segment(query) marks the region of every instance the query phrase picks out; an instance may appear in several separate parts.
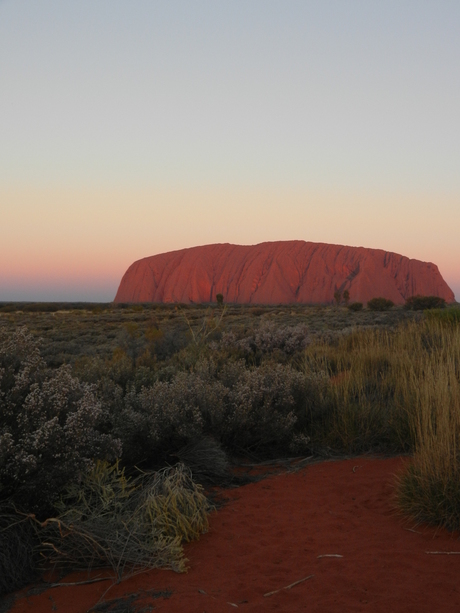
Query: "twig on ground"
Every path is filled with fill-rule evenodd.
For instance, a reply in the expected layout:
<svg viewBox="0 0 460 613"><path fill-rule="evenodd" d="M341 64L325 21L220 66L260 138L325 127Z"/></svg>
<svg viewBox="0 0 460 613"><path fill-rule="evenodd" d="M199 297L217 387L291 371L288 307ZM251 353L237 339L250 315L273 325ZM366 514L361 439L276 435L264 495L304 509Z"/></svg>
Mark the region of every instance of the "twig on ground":
<svg viewBox="0 0 460 613"><path fill-rule="evenodd" d="M50 588L63 587L76 586L90 584L98 582L105 581L113 580L113 577L104 577L100 578L96 578L84 581L78 582L61 582L50 584L48 585L46 589Z"/></svg>
<svg viewBox="0 0 460 613"><path fill-rule="evenodd" d="M268 460L262 462L252 463L239 463L235 465L242 467L249 467L247 468L253 467L266 466L277 465L281 464L282 465L289 464L296 461L300 462L304 462L313 458L314 456L313 455L306 457L302 456L289 458L280 458Z"/></svg>
<svg viewBox="0 0 460 613"><path fill-rule="evenodd" d="M422 533L416 530L409 528L403 528L407 531L408 531L418 534L422 534Z"/></svg>
<svg viewBox="0 0 460 613"><path fill-rule="evenodd" d="M438 555L460 555L460 551L426 551L425 553L427 554Z"/></svg>
<svg viewBox="0 0 460 613"><path fill-rule="evenodd" d="M321 554L323 555L318 555L317 558L343 558L343 555L337 554Z"/></svg>
<svg viewBox="0 0 460 613"><path fill-rule="evenodd" d="M264 594L264 597L268 597L282 591L283 590L287 590L315 576L312 574L293 583L289 585L270 592Z"/></svg>

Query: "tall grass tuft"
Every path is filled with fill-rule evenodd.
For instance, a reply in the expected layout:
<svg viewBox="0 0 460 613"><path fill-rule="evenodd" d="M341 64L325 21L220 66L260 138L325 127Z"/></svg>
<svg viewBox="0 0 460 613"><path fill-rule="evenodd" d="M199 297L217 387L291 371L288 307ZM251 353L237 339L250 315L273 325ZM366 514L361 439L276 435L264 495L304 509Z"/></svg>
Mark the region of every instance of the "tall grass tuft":
<svg viewBox="0 0 460 613"><path fill-rule="evenodd" d="M53 566L76 569L81 568L88 569L104 566L111 567L118 579L140 568L167 568L180 572L187 570L181 543L195 539L208 529L208 517L211 507L200 486L192 481L190 470L182 464L150 473L142 473L129 480L116 464L111 466L104 462L97 462L94 468L79 485L71 484L58 507L59 514L42 522L29 515L35 530L40 557L45 567Z"/></svg>
<svg viewBox="0 0 460 613"><path fill-rule="evenodd" d="M399 326L395 331L378 329L357 332L342 338L334 345L314 346L306 350L305 372L326 371L329 376L328 386L319 405L309 409L312 438L315 443L351 453L380 450L387 452L413 452L413 459L407 471L400 477L398 485L398 499L401 510L418 522L424 521L452 529L460 529L460 326L446 325L444 317L428 317L421 321Z"/></svg>
<svg viewBox="0 0 460 613"><path fill-rule="evenodd" d="M419 357L418 372L414 370L410 381L413 391L416 409L413 414L412 424L415 441L415 450L412 462L406 472L400 477L398 485L398 501L403 512L419 522L441 525L451 530L460 530L460 330L441 327L438 322L431 322L430 329L437 328L439 346Z"/></svg>

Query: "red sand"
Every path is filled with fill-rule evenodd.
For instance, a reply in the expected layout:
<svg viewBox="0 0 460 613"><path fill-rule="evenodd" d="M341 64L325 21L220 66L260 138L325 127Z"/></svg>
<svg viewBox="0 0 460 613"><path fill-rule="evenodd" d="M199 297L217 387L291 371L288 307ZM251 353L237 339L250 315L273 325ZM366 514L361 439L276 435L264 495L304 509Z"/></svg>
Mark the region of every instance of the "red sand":
<svg viewBox="0 0 460 613"><path fill-rule="evenodd" d="M394 506L394 478L407 460L400 458L382 460L360 458L349 460L316 464L295 473L279 475L228 492L230 501L211 517L210 532L185 548L190 567L187 575L158 570L141 574L110 588L105 596L106 600L148 589L173 591L169 599L160 598L150 601L154 610L166 613L218 613L240 609L246 612L292 612L303 611L329 613L368 611L374 613L460 611L460 555L429 555L426 551L460 551L458 535L424 526L415 527L396 512ZM110 584L103 582L75 587L50 589L40 595L18 599L12 609L15 613L44 612L84 613L95 604ZM268 597L264 595L310 575L314 576L288 590L284 589ZM337 554L344 557L317 557L326 554ZM73 580L83 579L74 575Z"/></svg>

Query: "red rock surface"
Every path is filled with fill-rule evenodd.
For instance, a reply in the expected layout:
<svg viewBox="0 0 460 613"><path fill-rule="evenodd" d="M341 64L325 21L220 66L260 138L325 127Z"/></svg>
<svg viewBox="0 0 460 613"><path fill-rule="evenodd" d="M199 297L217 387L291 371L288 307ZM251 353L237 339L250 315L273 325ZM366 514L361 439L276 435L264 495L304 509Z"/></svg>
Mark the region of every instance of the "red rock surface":
<svg viewBox="0 0 460 613"><path fill-rule="evenodd" d="M334 300L334 292L348 290L352 301L366 302L375 297L384 297L402 305L408 297L415 295L432 295L442 297L448 302L454 302L454 294L443 279L436 265L382 250L298 241L280 241L248 246L225 244L206 245L152 256L134 262L124 274L114 302L202 303L216 301L216 294L222 293L225 302L248 304L329 303Z"/></svg>

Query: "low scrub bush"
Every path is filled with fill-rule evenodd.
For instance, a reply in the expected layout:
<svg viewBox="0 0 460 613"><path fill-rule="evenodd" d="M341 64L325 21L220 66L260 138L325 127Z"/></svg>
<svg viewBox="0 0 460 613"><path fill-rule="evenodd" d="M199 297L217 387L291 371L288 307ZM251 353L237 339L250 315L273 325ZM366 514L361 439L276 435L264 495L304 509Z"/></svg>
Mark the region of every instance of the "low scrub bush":
<svg viewBox="0 0 460 613"><path fill-rule="evenodd" d="M289 357L304 350L312 340L311 334L308 327L304 324L299 324L295 326L281 326L277 325L272 321L268 320L261 323L252 331L239 335L232 331L223 333L220 345L227 349L233 349L238 351L247 358L250 356L264 356L272 354L276 351L280 357Z"/></svg>
<svg viewBox="0 0 460 613"><path fill-rule="evenodd" d="M122 440L125 462L128 457L130 463L147 459L151 463L161 463L184 447L206 436L211 436L230 451L250 451L269 455L299 444L298 414L304 413L304 375L287 365L268 363L257 368L247 369L244 360L228 363L219 370L214 363L200 359L192 372L178 372L171 381L157 381L153 386L144 388L138 393L134 390L126 394L123 408L116 422L115 434Z"/></svg>
<svg viewBox="0 0 460 613"><path fill-rule="evenodd" d="M309 441L308 437L297 429L298 414L304 410L304 376L289 366L278 364L265 364L259 368L249 369L241 369L228 393L228 405L226 418L221 436L224 443L229 449L236 449L271 455L301 446L304 441L304 451Z"/></svg>
<svg viewBox="0 0 460 613"><path fill-rule="evenodd" d="M361 302L354 302L348 305L348 309L355 312L361 311L363 308L363 303Z"/></svg>
<svg viewBox="0 0 460 613"><path fill-rule="evenodd" d="M98 431L98 425L103 416L103 409L91 386L81 383L70 374L70 367L64 366L54 371L48 369L40 355L38 345L23 327L10 336L0 329L0 498L13 496L15 501L31 511L45 512L62 487L71 481L78 481L86 471L91 468L95 458L114 458L121 454L120 443L109 434Z"/></svg>
<svg viewBox="0 0 460 613"><path fill-rule="evenodd" d="M446 308L446 302L443 298L436 296L427 296L418 295L407 298L405 303L404 308L410 310L418 310L437 309Z"/></svg>
<svg viewBox="0 0 460 613"><path fill-rule="evenodd" d="M145 387L137 394L134 389L125 396L123 409L117 421L116 433L121 439L123 443L125 458L129 458L130 463L144 459L155 462L161 462L190 442L195 440L205 433L219 432L224 416L224 401L228 390L218 381L210 379L205 373L193 372L178 372L171 381L157 381L153 386Z"/></svg>
<svg viewBox="0 0 460 613"><path fill-rule="evenodd" d="M386 311L392 308L395 305L392 301L382 297L376 297L367 302L367 308L372 311Z"/></svg>

